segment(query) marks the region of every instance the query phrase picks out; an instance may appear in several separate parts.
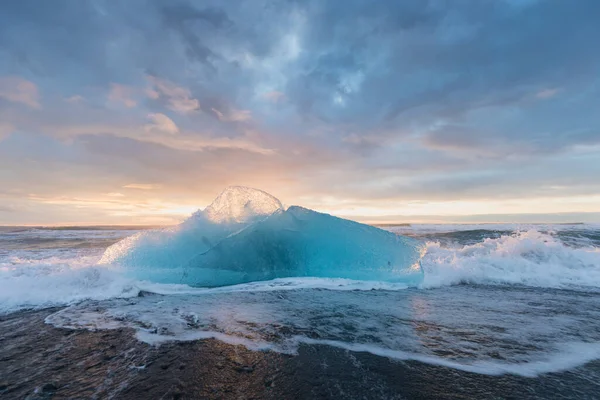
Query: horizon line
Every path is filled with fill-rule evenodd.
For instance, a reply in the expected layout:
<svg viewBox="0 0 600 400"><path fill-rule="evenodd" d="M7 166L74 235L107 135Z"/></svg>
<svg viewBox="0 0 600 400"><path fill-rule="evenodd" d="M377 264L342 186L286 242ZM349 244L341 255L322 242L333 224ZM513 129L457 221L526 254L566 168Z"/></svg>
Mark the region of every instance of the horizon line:
<svg viewBox="0 0 600 400"><path fill-rule="evenodd" d="M397 226L415 224L497 224L558 224L571 225L600 223L600 212L564 212L560 213L531 213L509 214L480 214L458 215L393 215L371 216L357 215L353 216L330 214L337 217L370 225L383 226ZM123 223L91 222L68 222L46 223L0 224L0 228L65 228L82 227L93 228L118 227L123 228L130 227L134 229L152 228L176 226L189 217L183 217L179 219L158 223L154 222L142 223Z"/></svg>

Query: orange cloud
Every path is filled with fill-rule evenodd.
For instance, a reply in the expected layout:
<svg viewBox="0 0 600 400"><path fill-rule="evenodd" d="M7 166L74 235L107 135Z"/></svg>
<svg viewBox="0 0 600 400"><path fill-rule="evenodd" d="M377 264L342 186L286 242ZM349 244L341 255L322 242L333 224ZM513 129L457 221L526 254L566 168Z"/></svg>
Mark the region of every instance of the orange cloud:
<svg viewBox="0 0 600 400"><path fill-rule="evenodd" d="M128 86L115 83L111 83L110 90L108 96L109 101L115 103L119 103L124 105L128 108L134 108L137 104L133 97L135 92L134 88Z"/></svg>
<svg viewBox="0 0 600 400"><path fill-rule="evenodd" d="M162 188L162 185L158 184L151 184L135 183L134 183L123 186L123 188L131 189L148 190L154 190Z"/></svg>
<svg viewBox="0 0 600 400"><path fill-rule="evenodd" d="M211 111L213 111L219 120L226 122L238 122L250 120L252 118L250 110L239 110L233 109L229 111L225 114L222 112L214 108L211 108Z"/></svg>
<svg viewBox="0 0 600 400"><path fill-rule="evenodd" d="M198 100L192 97L191 91L186 88L178 86L172 82L148 75L147 78L153 87L146 90L147 96L153 99L157 99L161 97L165 97L168 103L168 107L172 110L181 114L189 113L200 109L200 105Z"/></svg>
<svg viewBox="0 0 600 400"><path fill-rule="evenodd" d="M14 103L20 103L28 106L32 108L40 108L39 99L39 92L37 87L34 83L17 76L8 76L6 77L0 77L0 97Z"/></svg>
<svg viewBox="0 0 600 400"><path fill-rule="evenodd" d="M152 113L147 116L152 122L144 127L148 131L152 131L154 130L171 134L178 134L179 130L176 124L169 117L164 114L160 113Z"/></svg>

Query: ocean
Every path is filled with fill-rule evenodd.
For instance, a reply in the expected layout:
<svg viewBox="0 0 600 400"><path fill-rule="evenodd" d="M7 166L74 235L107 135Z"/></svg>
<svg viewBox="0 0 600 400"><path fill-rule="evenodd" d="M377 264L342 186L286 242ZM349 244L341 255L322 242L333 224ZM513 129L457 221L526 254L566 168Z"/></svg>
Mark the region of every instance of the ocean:
<svg viewBox="0 0 600 400"><path fill-rule="evenodd" d="M303 346L319 346L348 354L368 354L386 362L414 362L482 376L508 376L541 379L549 374L565 372L588 384L584 392L573 393L572 398L600 398L600 374L595 363L600 357L600 225L580 224L544 225L508 224L441 225L386 225L383 229L415 238L424 244L426 251L421 262L424 273L423 283L416 287L384 282L318 278L289 278L214 288L196 288L181 284L160 284L135 280L125 275L118 265L97 265L107 246L138 232L139 228L114 227L56 228L0 227L0 315L6 318L30 310L46 310L45 324L51 327L81 331L106 332L129 328L138 341L153 345L211 339L230 345L240 345L252 352L264 352L295 356ZM569 383L554 379L557 391ZM547 386L546 398L552 398L553 389Z"/></svg>

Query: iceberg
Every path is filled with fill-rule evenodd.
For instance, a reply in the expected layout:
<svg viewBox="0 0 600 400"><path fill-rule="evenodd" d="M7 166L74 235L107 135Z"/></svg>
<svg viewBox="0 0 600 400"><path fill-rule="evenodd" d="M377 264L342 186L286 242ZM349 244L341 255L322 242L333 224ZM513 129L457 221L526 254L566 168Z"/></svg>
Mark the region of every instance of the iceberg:
<svg viewBox="0 0 600 400"><path fill-rule="evenodd" d="M134 278L163 283L180 283L201 287L211 287L293 277L343 278L361 280L394 282L416 285L422 281L423 273L420 262L424 249L418 241L374 227L296 206L284 207L278 199L260 190L237 186L227 188L205 209L197 212L177 227L162 230L142 232L118 242L107 249L99 263L120 265Z"/></svg>

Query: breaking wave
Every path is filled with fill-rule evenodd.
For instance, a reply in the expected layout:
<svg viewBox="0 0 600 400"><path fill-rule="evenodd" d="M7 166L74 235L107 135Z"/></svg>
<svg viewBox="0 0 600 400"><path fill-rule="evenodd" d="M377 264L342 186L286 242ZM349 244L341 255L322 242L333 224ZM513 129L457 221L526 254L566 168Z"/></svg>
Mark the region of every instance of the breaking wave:
<svg viewBox="0 0 600 400"><path fill-rule="evenodd" d="M97 257L60 258L54 257L39 259L25 259L14 257L0 264L0 313L16 311L21 309L42 308L67 305L76 303L86 300L103 300L115 298L135 297L140 293L135 282L124 277L118 269L105 266L99 266L95 264Z"/></svg>
<svg viewBox="0 0 600 400"><path fill-rule="evenodd" d="M430 288L464 283L485 284L517 284L535 287L550 288L600 288L600 248L588 246L575 247L566 245L554 234L541 232L531 229L494 238L486 238L474 244L468 245L449 244L443 245L438 241L428 241L426 254L422 260L425 276L423 287Z"/></svg>

